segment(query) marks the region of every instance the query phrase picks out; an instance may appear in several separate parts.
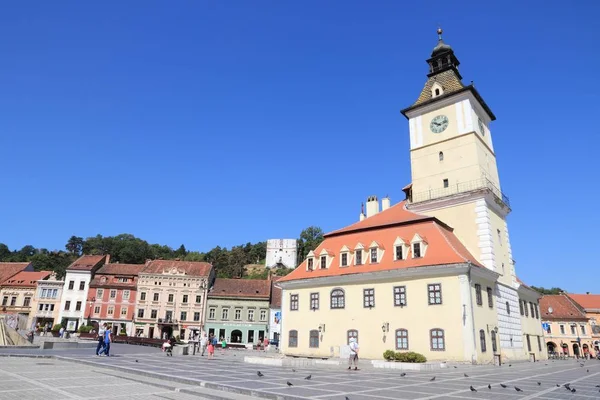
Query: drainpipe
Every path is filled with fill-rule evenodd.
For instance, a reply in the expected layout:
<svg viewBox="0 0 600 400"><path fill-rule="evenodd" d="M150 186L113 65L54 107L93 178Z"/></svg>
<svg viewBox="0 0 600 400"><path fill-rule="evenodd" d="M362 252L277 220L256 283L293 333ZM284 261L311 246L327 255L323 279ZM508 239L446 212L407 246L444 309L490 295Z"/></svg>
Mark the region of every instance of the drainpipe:
<svg viewBox="0 0 600 400"><path fill-rule="evenodd" d="M471 272L472 266L470 260L468 263L468 273L467 271L469 290L469 300L471 312L472 333L473 341L473 346L474 353L472 353L472 362L473 364L473 360L476 356L476 346L477 342L476 335L476 330L474 316L474 308L472 299L471 280Z"/></svg>

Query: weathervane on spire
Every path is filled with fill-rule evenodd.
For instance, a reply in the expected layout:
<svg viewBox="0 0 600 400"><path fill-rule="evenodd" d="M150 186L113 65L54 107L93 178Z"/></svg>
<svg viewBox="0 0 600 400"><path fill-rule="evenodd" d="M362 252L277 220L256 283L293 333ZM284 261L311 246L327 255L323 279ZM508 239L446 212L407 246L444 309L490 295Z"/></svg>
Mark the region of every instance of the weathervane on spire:
<svg viewBox="0 0 600 400"><path fill-rule="evenodd" d="M438 40L441 41L442 41L442 35L443 31L441 27L438 26L437 32L438 36Z"/></svg>
<svg viewBox="0 0 600 400"><path fill-rule="evenodd" d="M364 202L362 202L361 205L361 214L364 214Z"/></svg>

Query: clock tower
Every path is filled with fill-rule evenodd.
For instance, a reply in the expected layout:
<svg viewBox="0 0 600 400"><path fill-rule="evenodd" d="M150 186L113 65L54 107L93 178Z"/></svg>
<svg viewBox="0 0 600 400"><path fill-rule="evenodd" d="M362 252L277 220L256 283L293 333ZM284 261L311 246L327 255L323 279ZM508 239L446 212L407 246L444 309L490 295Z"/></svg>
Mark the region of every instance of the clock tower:
<svg viewBox="0 0 600 400"><path fill-rule="evenodd" d="M453 50L442 38L442 30L438 28L438 41L427 61L429 68L426 82L416 101L400 112L409 120L411 172L411 183L403 189L406 195L408 209L422 214L434 216L451 226L460 240L477 259L489 269L499 274L496 290L499 334L503 349L518 348L521 352L523 343L519 307L518 286L511 251L506 218L511 210L509 199L502 193L492 139L491 124L496 118L473 84L464 85L458 69L460 63Z"/></svg>

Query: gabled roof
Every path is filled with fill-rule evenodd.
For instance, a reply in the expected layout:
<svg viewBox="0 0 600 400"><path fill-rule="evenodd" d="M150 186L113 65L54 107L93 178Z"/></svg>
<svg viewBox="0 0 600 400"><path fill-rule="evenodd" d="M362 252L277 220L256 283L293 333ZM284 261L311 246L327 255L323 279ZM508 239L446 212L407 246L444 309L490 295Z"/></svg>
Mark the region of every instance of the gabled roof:
<svg viewBox="0 0 600 400"><path fill-rule="evenodd" d="M37 281L44 279L48 277L52 274L52 271L22 271L2 282L2 286L9 287L37 287Z"/></svg>
<svg viewBox="0 0 600 400"><path fill-rule="evenodd" d="M540 305L540 310L543 319L552 320L588 320L585 314L574 301L564 294L560 294L558 295L545 295L541 297L539 301ZM549 313L550 306L552 309L552 313Z"/></svg>
<svg viewBox="0 0 600 400"><path fill-rule="evenodd" d="M210 275L212 268L212 264L205 262L193 262L187 261L165 260L152 260L147 262L141 273L156 274L162 274L163 272L167 272L175 268L179 271L183 271L187 275L206 277Z"/></svg>
<svg viewBox="0 0 600 400"><path fill-rule="evenodd" d="M271 281L267 280L232 279L217 278L211 290L208 295L209 298L226 297L260 298L269 300L270 296Z"/></svg>
<svg viewBox="0 0 600 400"><path fill-rule="evenodd" d="M356 231L378 228L395 225L398 225L423 221L434 220L435 218L414 213L406 209L406 202L402 201L394 205L387 209L365 219L348 226L335 231L330 232L324 235L325 238ZM374 239L370 240L365 240L364 243L370 244ZM354 248L354 245L347 247ZM319 254L316 250L315 254Z"/></svg>
<svg viewBox="0 0 600 400"><path fill-rule="evenodd" d="M384 247L392 249L398 236L407 238L412 237L417 233L422 237L427 237L428 249L424 257L413 258L411 247L403 260L394 260L394 251L386 251L377 264L372 264L363 258L363 265L340 266L338 261L332 262L329 268L324 269L318 268L307 270L305 260L291 273L279 280L281 282L324 277L366 273L398 269L404 269L431 266L442 266L469 262L474 266L484 268L459 240L447 226L434 218L421 216L405 210L403 202L351 226L325 235L325 239L314 252L318 254L322 248L335 249L334 258L339 256L339 251L344 245L353 250L358 243L371 243L375 241Z"/></svg>
<svg viewBox="0 0 600 400"><path fill-rule="evenodd" d="M0 283L4 281L22 271L26 270L33 271L33 266L28 262L0 262Z"/></svg>
<svg viewBox="0 0 600 400"><path fill-rule="evenodd" d="M128 264L114 263L106 264L96 271L96 274L111 275L126 275L137 276L139 272L145 268L146 264Z"/></svg>
<svg viewBox="0 0 600 400"><path fill-rule="evenodd" d="M70 270L75 271L92 271L96 268L103 264L106 260L107 255L84 255L79 258L72 263L67 269L68 272Z"/></svg>
<svg viewBox="0 0 600 400"><path fill-rule="evenodd" d="M578 304L585 310L600 310L600 294L568 294L568 296Z"/></svg>

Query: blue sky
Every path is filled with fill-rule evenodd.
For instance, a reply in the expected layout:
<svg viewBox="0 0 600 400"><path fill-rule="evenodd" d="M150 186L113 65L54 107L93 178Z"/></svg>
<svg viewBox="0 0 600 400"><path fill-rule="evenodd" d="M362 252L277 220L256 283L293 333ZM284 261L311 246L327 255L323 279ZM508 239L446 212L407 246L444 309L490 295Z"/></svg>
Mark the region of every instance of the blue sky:
<svg viewBox="0 0 600 400"><path fill-rule="evenodd" d="M597 152L600 130L597 29L598 2L529 2L498 2L301 1L55 2L6 3L0 16L0 162L2 174L0 197L0 240L14 249L27 245L61 249L71 235L85 236L130 233L152 242L206 251L216 245L227 246L279 237L297 237L302 229L313 224L329 231L356 221L362 203L368 195L391 196L393 203L403 198L401 188L410 181L407 120L398 112L416 99L426 79L428 57L437 40L435 29L441 24L446 42L454 46L465 82L473 81L499 120L491 125L503 189L510 196L513 211L508 220L517 272L527 283L546 286L559 285L571 291L597 291L598 263L591 253L597 242Z"/></svg>

